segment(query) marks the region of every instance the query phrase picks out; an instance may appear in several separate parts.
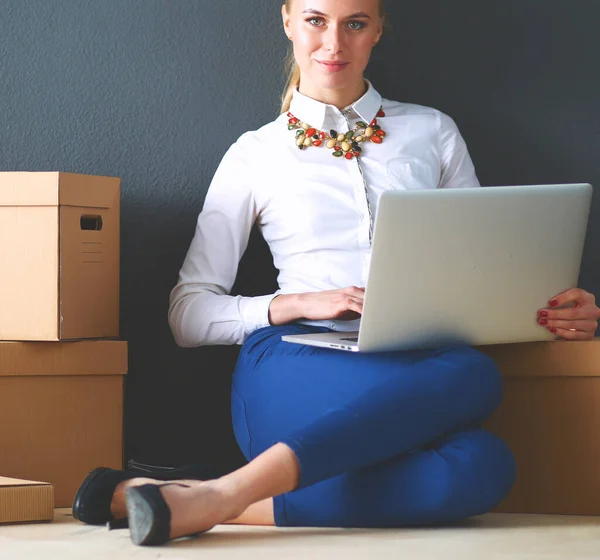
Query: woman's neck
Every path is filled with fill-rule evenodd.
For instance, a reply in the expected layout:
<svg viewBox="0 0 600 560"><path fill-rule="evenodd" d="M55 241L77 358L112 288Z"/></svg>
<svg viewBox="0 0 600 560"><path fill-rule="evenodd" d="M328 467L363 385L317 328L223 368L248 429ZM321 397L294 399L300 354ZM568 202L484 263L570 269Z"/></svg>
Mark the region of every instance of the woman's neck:
<svg viewBox="0 0 600 560"><path fill-rule="evenodd" d="M332 105L341 110L351 105L365 94L368 88L367 84L363 79L362 81L354 87L350 88L332 89L322 89L311 87L312 85L300 83L299 88L299 92L306 96L326 104Z"/></svg>

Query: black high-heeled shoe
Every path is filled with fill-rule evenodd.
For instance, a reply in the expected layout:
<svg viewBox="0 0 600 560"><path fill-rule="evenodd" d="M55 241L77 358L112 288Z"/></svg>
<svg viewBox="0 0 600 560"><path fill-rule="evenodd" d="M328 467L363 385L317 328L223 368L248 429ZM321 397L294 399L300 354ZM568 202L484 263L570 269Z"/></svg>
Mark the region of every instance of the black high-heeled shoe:
<svg viewBox="0 0 600 560"><path fill-rule="evenodd" d="M96 525L109 524L109 529L123 528L127 527L127 519L115 519L111 512L110 506L116 488L122 481L140 477L140 473L135 473L102 467L98 467L89 473L80 486L75 496L72 508L72 514L75 519L87 524Z"/></svg>
<svg viewBox="0 0 600 560"><path fill-rule="evenodd" d="M161 487L173 485L189 488L187 484L167 483L159 485L147 484L135 487L128 488L125 493L131 539L134 544L142 546L155 546L164 544L170 540L171 512L160 491Z"/></svg>

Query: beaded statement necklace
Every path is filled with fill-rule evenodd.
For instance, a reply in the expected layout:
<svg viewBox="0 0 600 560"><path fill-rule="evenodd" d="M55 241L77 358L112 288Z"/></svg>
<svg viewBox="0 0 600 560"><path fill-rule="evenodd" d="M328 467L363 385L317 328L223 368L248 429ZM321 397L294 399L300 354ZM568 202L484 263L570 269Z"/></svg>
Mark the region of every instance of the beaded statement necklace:
<svg viewBox="0 0 600 560"><path fill-rule="evenodd" d="M328 134L315 128L308 124L300 121L290 111L287 115L289 119L288 124L288 130L296 130L296 145L301 150L311 146L319 147L323 145L333 151L332 156L339 158L344 157L348 160L361 157L363 149L360 145L368 141L375 144L381 144L386 135L376 120L386 116L381 107L375 119L369 124L358 120L354 129L342 134L332 129Z"/></svg>

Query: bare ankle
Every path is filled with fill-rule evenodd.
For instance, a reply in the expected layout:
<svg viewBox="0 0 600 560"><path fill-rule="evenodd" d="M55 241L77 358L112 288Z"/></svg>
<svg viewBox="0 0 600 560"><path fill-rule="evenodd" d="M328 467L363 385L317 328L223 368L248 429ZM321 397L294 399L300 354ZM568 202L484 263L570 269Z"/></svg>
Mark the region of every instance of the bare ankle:
<svg viewBox="0 0 600 560"><path fill-rule="evenodd" d="M240 516L250 504L247 501L244 496L232 481L227 479L227 477L221 477L221 478L208 481L205 482L205 485L216 493L225 513L227 519L231 519Z"/></svg>
<svg viewBox="0 0 600 560"><path fill-rule="evenodd" d="M129 479L121 482L117 485L113 494L110 507L112 515L116 519L118 519L126 517L125 493L127 488L144 484L158 482L153 479L145 478L139 478Z"/></svg>

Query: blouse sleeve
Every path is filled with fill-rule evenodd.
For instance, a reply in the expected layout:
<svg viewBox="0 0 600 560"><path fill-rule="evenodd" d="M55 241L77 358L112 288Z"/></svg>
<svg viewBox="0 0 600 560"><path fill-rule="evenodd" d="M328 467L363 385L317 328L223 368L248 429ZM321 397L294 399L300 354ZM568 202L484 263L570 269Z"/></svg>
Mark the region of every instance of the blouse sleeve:
<svg viewBox="0 0 600 560"><path fill-rule="evenodd" d="M479 187L480 184L475 172L474 166L465 143L453 119L443 113L438 113L438 129L442 166L441 179L439 184L439 188Z"/></svg>
<svg viewBox="0 0 600 560"><path fill-rule="evenodd" d="M255 297L229 296L235 280L240 259L246 249L251 229L257 217L257 209L253 193L251 167L238 141L225 154L210 184L204 204L197 221L195 233L179 274L179 280L170 295L169 321L176 343L184 348L209 345L242 344L249 333L256 329L269 325L268 316L269 305L276 294Z"/></svg>

